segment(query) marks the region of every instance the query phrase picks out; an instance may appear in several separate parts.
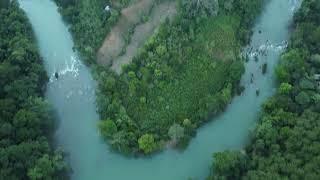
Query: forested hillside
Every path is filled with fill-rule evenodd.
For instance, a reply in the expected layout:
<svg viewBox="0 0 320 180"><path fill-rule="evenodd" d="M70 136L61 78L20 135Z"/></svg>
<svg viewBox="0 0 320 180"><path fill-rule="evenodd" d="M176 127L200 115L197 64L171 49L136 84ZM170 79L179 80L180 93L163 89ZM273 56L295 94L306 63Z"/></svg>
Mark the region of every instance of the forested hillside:
<svg viewBox="0 0 320 180"><path fill-rule="evenodd" d="M294 30L289 47L283 55L276 71L279 85L277 93L266 102L263 107L263 113L258 124L251 141L244 152L233 152L229 151L218 153L214 155L214 163L212 169L212 173L208 179L292 179L307 180L320 178L320 93L320 1L316 0L304 0L301 9L296 14L294 20Z"/></svg>
<svg viewBox="0 0 320 180"><path fill-rule="evenodd" d="M50 142L50 138L54 128L52 112L49 105L43 98L43 96L48 78L44 69L42 60L38 53L37 47L35 43L31 26L28 20L16 1L5 1L1 1L0 14L0 180L15 180L30 179L34 180L43 179L66 179L65 174L67 167L63 160L62 154L54 151Z"/></svg>
<svg viewBox="0 0 320 180"><path fill-rule="evenodd" d="M207 121L209 117L219 114L230 102L233 96L241 89L238 84L244 69L240 53L240 47L247 42L250 36L250 28L256 16L260 11L263 1L204 1L179 1L178 15L171 23L168 19L145 44L131 64L127 65L119 76L103 68L98 76L99 84L98 106L102 120L99 125L101 133L116 150L125 153L141 153L149 154L170 145L186 146L191 137L195 135L195 130Z"/></svg>

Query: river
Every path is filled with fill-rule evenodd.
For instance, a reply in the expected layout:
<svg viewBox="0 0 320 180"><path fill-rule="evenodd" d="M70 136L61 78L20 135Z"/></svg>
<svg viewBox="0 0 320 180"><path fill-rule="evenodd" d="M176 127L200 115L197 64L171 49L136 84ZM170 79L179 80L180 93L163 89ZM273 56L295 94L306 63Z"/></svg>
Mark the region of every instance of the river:
<svg viewBox="0 0 320 180"><path fill-rule="evenodd" d="M88 68L82 64L77 54L72 50L73 40L57 9L56 5L50 0L19 0L20 5L26 13L32 24L47 72L50 77L46 94L48 100L57 112L59 121L59 126L56 132L55 137L57 144L63 148L69 155L68 160L72 166L73 172L71 176L73 180L125 180L129 179L150 180L184 180L190 177L197 179L203 179L208 175L213 153L229 149L239 150L243 148L247 142L250 131L254 128L260 112L262 103L275 92L274 75L273 71L281 53L285 48L289 33L288 27L292 20L294 9L300 5L298 0L271 0L265 7L254 28L251 46L255 49L265 50L267 56L260 56L259 61L255 62L252 53L250 60L246 65L246 72L243 77L242 82L246 89L241 96L235 97L224 113L198 130L197 136L193 139L185 151L179 152L172 150L167 150L149 158L129 158L110 151L109 147L103 142L98 133L97 124L99 117L96 112L95 95L96 85ZM262 75L260 67L264 62L268 63L268 71L266 75ZM60 76L58 80L54 78L54 72L59 72ZM251 73L254 73L254 82L250 83ZM255 92L258 87L261 95L257 97Z"/></svg>

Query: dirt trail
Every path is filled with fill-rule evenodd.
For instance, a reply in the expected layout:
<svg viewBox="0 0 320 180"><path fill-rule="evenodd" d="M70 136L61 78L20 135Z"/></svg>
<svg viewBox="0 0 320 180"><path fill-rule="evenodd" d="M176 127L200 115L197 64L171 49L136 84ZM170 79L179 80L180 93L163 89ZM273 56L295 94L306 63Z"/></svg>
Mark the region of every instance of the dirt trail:
<svg viewBox="0 0 320 180"><path fill-rule="evenodd" d="M125 45L125 41L123 37L128 31L132 27L136 24L140 22L141 13L146 15L150 9L155 1L151 0L142 0L137 3L127 8L122 11L122 15L118 23L114 27L109 34L101 47L98 52L98 63L102 65L110 66L115 72L120 73L122 65L130 63L133 57L144 43L154 32L157 27L168 17L173 17L176 13L176 5L175 1L167 1L157 5L153 8L148 21L139 25L135 27L130 43L127 46L125 55L119 56L121 52Z"/></svg>
<svg viewBox="0 0 320 180"><path fill-rule="evenodd" d="M132 36L131 42L126 48L126 53L123 55L115 59L113 63L111 68L119 74L121 70L122 65L127 64L131 62L133 57L137 54L139 48L143 46L144 42L153 34L155 30L160 24L162 22L167 18L165 17L173 17L176 13L176 11L175 2L165 2L161 4L160 4L154 8L149 20L145 23L141 24L136 27L133 35Z"/></svg>
<svg viewBox="0 0 320 180"><path fill-rule="evenodd" d="M97 56L98 63L104 65L110 65L113 58L114 58L119 55L121 51L123 46L125 45L125 41L123 38L131 27L132 27L139 22L142 15L147 14L148 14L155 0L138 0L137 2L121 11L121 15L116 25L112 28L110 32L105 39L103 44L99 50Z"/></svg>

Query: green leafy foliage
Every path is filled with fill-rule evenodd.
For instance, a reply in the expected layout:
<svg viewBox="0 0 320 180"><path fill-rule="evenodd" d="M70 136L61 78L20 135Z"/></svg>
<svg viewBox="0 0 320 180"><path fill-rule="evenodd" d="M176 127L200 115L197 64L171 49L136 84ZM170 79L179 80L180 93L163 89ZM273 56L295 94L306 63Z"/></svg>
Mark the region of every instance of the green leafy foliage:
<svg viewBox="0 0 320 180"><path fill-rule="evenodd" d="M108 137L112 137L117 131L117 127L115 123L111 120L107 120L99 122L99 129L101 130L102 134L102 136L106 138Z"/></svg>
<svg viewBox="0 0 320 180"><path fill-rule="evenodd" d="M219 8L219 4L218 0L191 0L187 1L183 0L179 0L180 10L182 11L181 13L184 17L189 18L198 18L214 16L218 14Z"/></svg>
<svg viewBox="0 0 320 180"><path fill-rule="evenodd" d="M44 179L51 180L55 179L55 173L59 171L63 171L66 167L67 165L64 163L63 158L60 154L54 155L56 156L51 156L47 154L44 154L42 157L37 160L35 166L31 169L29 169L28 174L29 178L32 180L40 180Z"/></svg>
<svg viewBox="0 0 320 180"><path fill-rule="evenodd" d="M262 0L252 2L246 0L240 1L222 1L197 0L193 1L179 1L179 12L176 18L171 22L167 21L159 27L158 31L148 40L130 65L124 67L120 77L109 70L97 67L96 75L99 85L99 91L97 100L100 114L102 119L108 119L108 123L103 122L99 123L100 131L103 136L108 139L113 148L124 153L135 153L140 152L138 138L145 134L153 134L155 142L160 145L153 151L163 147L165 142L170 140L169 129L174 123L183 125L184 135L179 142L186 144L195 133L195 129L205 122L209 116L218 114L229 104L238 87L238 83L244 70L243 63L239 57L240 45L246 43L244 39L248 40L250 26L260 10ZM107 2L99 0L90 1L86 0L70 0L66 1L56 0L60 6L65 19L71 24L71 31L76 42L77 49L88 59L94 60L96 51L109 28L117 18L112 11L108 13L103 11L104 6L110 3L116 12L128 2L121 1L117 8L115 1ZM118 131L110 130L110 126ZM113 121L114 127L109 120Z"/></svg>
<svg viewBox="0 0 320 180"><path fill-rule="evenodd" d="M52 111L49 105L43 98L45 87L48 79L36 46L34 42L32 29L25 15L18 5L17 1L12 1L4 8L0 9L0 179L6 179L10 180L21 179L67 179L66 175L67 167L63 160L62 152L54 152L52 147L49 143L49 139L53 132L53 120Z"/></svg>
<svg viewBox="0 0 320 180"><path fill-rule="evenodd" d="M116 124L117 128L123 135L121 149L119 144L114 148L123 152L137 153L140 148L138 138L145 134L153 134L155 143L159 145L153 151L163 148L165 143L171 140L179 143L178 147L187 145L191 138L195 133L195 129L207 121L209 117L216 115L223 111L239 88L238 84L244 70L243 61L239 58L240 46L240 36L237 32L239 28L250 28L248 27L240 27L242 23L242 15L224 11L216 16L200 16L196 18L185 17L181 8L178 15L173 21L162 24L154 35L148 39L144 46L133 59L132 63L124 67L122 72L119 76L104 69L100 70L98 75L99 83L98 103L99 111L102 119L111 119ZM112 145L115 139L120 139L114 135L108 138Z"/></svg>
<svg viewBox="0 0 320 180"><path fill-rule="evenodd" d="M140 137L138 141L139 145L139 149L140 149L146 154L148 154L152 152L156 149L156 145L153 135L149 134L144 134L144 135Z"/></svg>
<svg viewBox="0 0 320 180"><path fill-rule="evenodd" d="M214 178L217 179L237 179L241 173L242 169L246 169L246 162L247 160L245 154L238 152L228 151L224 151L226 152L222 152L214 154L215 164L217 165L213 166L212 173L216 172L220 172L227 176L221 176L212 174L208 179Z"/></svg>
<svg viewBox="0 0 320 180"><path fill-rule="evenodd" d="M173 124L169 129L168 134L172 140L176 141L179 140L184 137L184 128L182 127L178 124Z"/></svg>
<svg viewBox="0 0 320 180"><path fill-rule="evenodd" d="M230 13L234 14L240 18L241 18L241 23L237 32L239 37L242 44L243 45L249 43L252 32L252 30L247 27L251 27L255 21L255 19L260 13L262 9L263 5L268 0L219 0L219 13L223 14L226 13Z"/></svg>
<svg viewBox="0 0 320 180"><path fill-rule="evenodd" d="M247 147L243 158L237 158L240 152L225 152L216 154L212 172L208 179L311 179L319 179L320 175L319 166L320 168L320 137L320 98L320 79L316 77L320 73L319 68L313 68L318 66L317 56L320 40L317 36L317 30L320 25L320 1L312 0L304 0L301 8L295 16L294 27L294 31L289 48L282 58L277 70L278 79L280 86L277 93L267 101L263 107L263 113L260 121L253 135L251 142Z"/></svg>
<svg viewBox="0 0 320 180"><path fill-rule="evenodd" d="M287 83L281 83L278 92L279 90L279 94L285 94L283 95L289 94L292 90L293 88L291 84Z"/></svg>

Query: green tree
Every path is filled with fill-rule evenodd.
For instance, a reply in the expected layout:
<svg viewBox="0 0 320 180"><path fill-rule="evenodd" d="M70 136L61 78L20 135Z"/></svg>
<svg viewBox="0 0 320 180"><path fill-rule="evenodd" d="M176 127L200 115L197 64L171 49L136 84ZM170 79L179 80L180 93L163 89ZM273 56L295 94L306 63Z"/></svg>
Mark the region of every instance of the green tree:
<svg viewBox="0 0 320 180"><path fill-rule="evenodd" d="M303 90L313 90L317 87L315 87L315 83L312 81L306 78L302 78L299 83L299 87Z"/></svg>
<svg viewBox="0 0 320 180"><path fill-rule="evenodd" d="M230 84L228 84L228 86L222 90L221 94L221 98L223 103L226 104L230 103L230 102L232 98L232 85Z"/></svg>
<svg viewBox="0 0 320 180"><path fill-rule="evenodd" d="M179 1L180 3L181 9L185 10L184 11L184 15L189 18L197 18L213 16L217 15L219 10L219 4L218 0L191 0L187 1L181 0Z"/></svg>
<svg viewBox="0 0 320 180"><path fill-rule="evenodd" d="M32 180L52 180L57 178L58 176L58 172L60 172L68 166L64 163L62 156L59 154L54 155L56 156L50 157L47 153L37 160L35 166L28 171L28 177Z"/></svg>
<svg viewBox="0 0 320 180"><path fill-rule="evenodd" d="M213 171L211 172L215 172L208 178L211 179L236 179L241 176L242 171L246 168L246 158L247 158L243 153L230 151L223 151L225 152L221 152L214 154L214 158ZM220 175L223 174L223 176Z"/></svg>
<svg viewBox="0 0 320 180"><path fill-rule="evenodd" d="M277 77L280 82L284 82L288 83L289 81L290 75L286 68L287 67L282 66L278 66L276 69L276 73Z"/></svg>
<svg viewBox="0 0 320 180"><path fill-rule="evenodd" d="M116 81L112 76L108 76L106 80L105 84L107 88L107 89L111 90L115 88L116 82Z"/></svg>
<svg viewBox="0 0 320 180"><path fill-rule="evenodd" d="M127 153L129 152L129 142L127 138L127 133L124 131L118 131L118 132L114 134L112 138L110 143L112 146L113 147L120 152Z"/></svg>
<svg viewBox="0 0 320 180"><path fill-rule="evenodd" d="M152 134L145 134L143 135L138 139L139 149L143 151L146 154L148 154L154 151L156 147L156 144L154 138Z"/></svg>
<svg viewBox="0 0 320 180"><path fill-rule="evenodd" d="M170 136L173 141L178 141L184 137L184 129L181 125L174 123L176 124L174 124L170 127L168 131L168 135Z"/></svg>
<svg viewBox="0 0 320 180"><path fill-rule="evenodd" d="M160 56L162 56L166 54L167 52L167 48L165 46L161 45L159 45L156 49L156 53Z"/></svg>
<svg viewBox="0 0 320 180"><path fill-rule="evenodd" d="M230 78L233 83L235 80L235 82L239 81L242 76L242 75L245 71L244 65L241 61L237 60L235 62L234 60L230 66L231 71L229 71L233 73L230 73Z"/></svg>
<svg viewBox="0 0 320 180"><path fill-rule="evenodd" d="M290 94L291 90L292 92L293 86L291 84L287 83L281 83L278 92L279 90L280 95L281 94L287 95Z"/></svg>
<svg viewBox="0 0 320 180"><path fill-rule="evenodd" d="M184 127L191 127L192 125L192 123L190 119L184 119L183 124Z"/></svg>
<svg viewBox="0 0 320 180"><path fill-rule="evenodd" d="M117 127L116 125L112 120L108 119L106 120L100 121L98 126L99 126L100 131L103 137L105 138L112 137L117 131Z"/></svg>
<svg viewBox="0 0 320 180"><path fill-rule="evenodd" d="M296 100L298 104L303 105L307 105L311 102L310 95L309 97L308 93L304 92L300 92L295 98L295 100Z"/></svg>

